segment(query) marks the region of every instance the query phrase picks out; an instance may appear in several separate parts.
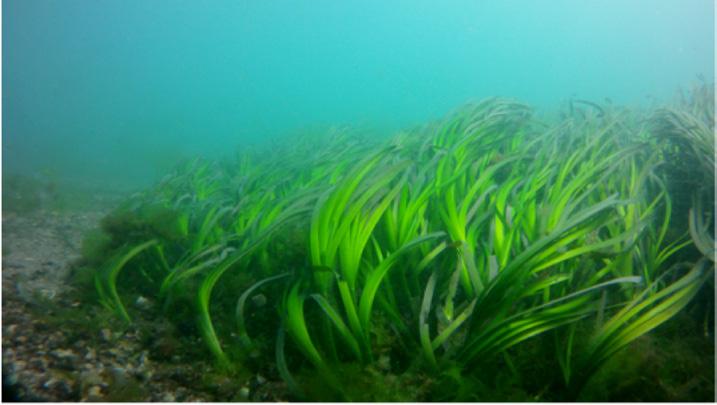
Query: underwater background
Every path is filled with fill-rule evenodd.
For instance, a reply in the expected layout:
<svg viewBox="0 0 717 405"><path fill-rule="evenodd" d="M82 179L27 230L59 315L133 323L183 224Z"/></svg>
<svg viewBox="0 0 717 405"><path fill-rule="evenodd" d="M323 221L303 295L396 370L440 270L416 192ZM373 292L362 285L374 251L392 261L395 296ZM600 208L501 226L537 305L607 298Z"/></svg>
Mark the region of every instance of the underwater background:
<svg viewBox="0 0 717 405"><path fill-rule="evenodd" d="M261 143L310 126L349 124L389 133L441 117L465 102L495 96L512 97L546 112L573 98L643 107L670 100L680 88L687 88L701 75L711 82L714 75L714 2L709 0L507 1L372 1L350 2L316 1L159 1L7 0L3 2L3 172L37 174L117 189L149 185L181 158L225 153L240 145Z"/></svg>
<svg viewBox="0 0 717 405"><path fill-rule="evenodd" d="M710 1L393 1L331 2L7 0L2 2L2 349L3 401L713 401L715 397L715 187L714 3Z"/></svg>

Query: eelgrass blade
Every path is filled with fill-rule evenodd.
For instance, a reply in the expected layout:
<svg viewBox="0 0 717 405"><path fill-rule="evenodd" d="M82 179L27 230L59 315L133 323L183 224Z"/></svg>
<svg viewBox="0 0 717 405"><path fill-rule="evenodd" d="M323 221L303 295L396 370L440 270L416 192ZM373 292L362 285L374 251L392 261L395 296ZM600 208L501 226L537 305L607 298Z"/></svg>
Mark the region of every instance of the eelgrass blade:
<svg viewBox="0 0 717 405"><path fill-rule="evenodd" d="M351 292L349 285L345 280L339 280L338 283L339 294L351 329L355 336L361 336L359 341L362 346L362 352L365 353L369 351L369 343L366 339L367 337L362 326L359 316L354 296Z"/></svg>
<svg viewBox="0 0 717 405"><path fill-rule="evenodd" d="M694 198L696 207L689 209L689 230L692 240L697 248L703 255L713 262L715 262L715 257L716 247L715 241L704 224L701 213L700 198Z"/></svg>
<svg viewBox="0 0 717 405"><path fill-rule="evenodd" d="M291 273L283 273L278 275L266 278L256 283L246 290L240 297L237 302L235 314L237 322L238 337L245 350L249 350L254 346L248 334L245 321L244 310L245 302L253 292L262 286L273 281L289 276Z"/></svg>
<svg viewBox="0 0 717 405"><path fill-rule="evenodd" d="M367 334L370 329L370 318L372 309L376 294L380 286L382 281L386 274L400 256L412 248L420 244L433 239L439 238L445 235L443 232L437 232L418 237L405 245L395 252L390 255L367 275L363 290L361 295L359 307L359 317L363 331Z"/></svg>
<svg viewBox="0 0 717 405"><path fill-rule="evenodd" d="M641 277L621 277L591 286L550 301L544 304L533 307L506 318L494 320L484 327L482 331L472 336L466 347L465 355L470 359L489 353L496 353L506 349L534 336L586 317L596 311L595 302L590 300L586 296L590 293L616 284L637 283L641 281Z"/></svg>
<svg viewBox="0 0 717 405"><path fill-rule="evenodd" d="M286 313L285 323L288 331L296 341L302 351L318 370L328 371L328 368L314 344L309 334L304 314L304 303L305 297L299 293L300 284L296 283L291 289L287 296L285 305Z"/></svg>
<svg viewBox="0 0 717 405"><path fill-rule="evenodd" d="M280 227L297 218L308 211L306 203L314 198L310 194L295 202L283 212L277 214L269 224L245 244L243 248L234 253L222 263L215 267L205 276L200 285L197 294L198 322L203 338L221 366L229 366L230 362L222 348L213 325L209 309L209 305L213 288L225 272L265 243Z"/></svg>
<svg viewBox="0 0 717 405"><path fill-rule="evenodd" d="M310 297L316 301L317 303L332 322L340 334L356 357L358 359L362 358L360 347L358 342L341 318L339 314L328 301L322 296L318 294L312 294Z"/></svg>
<svg viewBox="0 0 717 405"><path fill-rule="evenodd" d="M159 291L160 298L164 296L180 282L200 273L206 269L212 268L227 259L228 255L237 250L232 247L224 247L224 245L216 245L202 251L187 264L183 264L173 270L164 278ZM195 262L201 257L205 257L215 252L223 247L218 256L210 257L194 265L190 266L191 262Z"/></svg>
<svg viewBox="0 0 717 405"><path fill-rule="evenodd" d="M647 333L670 319L684 308L690 302L713 272L713 267L709 268L708 259L702 258L689 272L676 281L655 293L649 294L662 280L656 280L631 302L612 317L595 333L583 355L579 374L572 383L574 393L579 392L590 377L604 364L607 359L639 337Z"/></svg>
<svg viewBox="0 0 717 405"><path fill-rule="evenodd" d="M477 297L457 316L451 322L432 342L432 349L435 350L441 346L447 339L451 337L456 330L471 316L474 310L475 306L477 302Z"/></svg>
<svg viewBox="0 0 717 405"><path fill-rule="evenodd" d="M638 337L663 323L685 306L697 292L712 271L707 271L708 261L703 258L683 277L652 295L646 294L658 285L659 280L656 281L624 308L604 324L601 330L597 332L588 351L589 363L595 365L600 364L613 353Z"/></svg>
<svg viewBox="0 0 717 405"><path fill-rule="evenodd" d="M131 319L120 299L116 284L119 273L128 262L143 251L157 244L158 240L154 239L129 248L126 252L122 252L119 256L111 260L96 276L96 286L101 299L107 307L112 309L124 320L129 323Z"/></svg>
<svg viewBox="0 0 717 405"><path fill-rule="evenodd" d="M431 367L436 370L438 367L434 351L431 343L429 325L427 321L430 312L432 300L434 294L436 283L436 274L434 271L429 278L424 293L419 316L419 336L424 355Z"/></svg>
<svg viewBox="0 0 717 405"><path fill-rule="evenodd" d="M306 397L303 391L299 386L291 374L286 361L285 352L285 330L283 326L279 326L277 331L276 350L276 363L279 374L286 383L289 390L301 399Z"/></svg>

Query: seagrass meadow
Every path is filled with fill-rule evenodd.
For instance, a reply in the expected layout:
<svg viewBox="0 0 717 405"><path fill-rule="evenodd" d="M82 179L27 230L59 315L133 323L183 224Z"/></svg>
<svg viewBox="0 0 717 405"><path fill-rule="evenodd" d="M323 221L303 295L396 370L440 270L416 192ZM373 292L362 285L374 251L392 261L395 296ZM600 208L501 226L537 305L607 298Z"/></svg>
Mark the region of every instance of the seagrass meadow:
<svg viewBox="0 0 717 405"><path fill-rule="evenodd" d="M383 138L342 127L295 137L271 147L244 150L226 159L191 158L176 166L154 185L129 197L102 220L100 230L89 234L72 278L88 307L102 305L101 316L113 319L114 330L155 322L171 323L177 344L169 348L149 350L151 359L189 351L198 359L211 359L213 370L244 391L253 374L280 383L284 400L345 401L491 401L714 400L714 351L684 346L690 336L709 345L714 341L714 91L704 85L669 107L642 110L574 99L549 119L512 99L492 98L462 106L442 119ZM694 367L694 358L708 359L706 365Z"/></svg>
<svg viewBox="0 0 717 405"><path fill-rule="evenodd" d="M3 401L62 402L428 402L715 401L715 0L364 0L360 1L124 0L2 0L1 222L0 301Z"/></svg>

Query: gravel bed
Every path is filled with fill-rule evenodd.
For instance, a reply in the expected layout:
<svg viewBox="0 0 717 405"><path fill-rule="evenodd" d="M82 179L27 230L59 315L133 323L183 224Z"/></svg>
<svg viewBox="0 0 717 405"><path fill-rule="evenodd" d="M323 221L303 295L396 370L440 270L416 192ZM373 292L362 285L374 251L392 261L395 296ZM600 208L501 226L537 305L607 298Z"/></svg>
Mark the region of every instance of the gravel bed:
<svg viewBox="0 0 717 405"><path fill-rule="evenodd" d="M114 328L100 324L92 325L104 311L99 306L78 299L67 279L73 262L79 258L83 238L87 231L96 228L104 212L62 214L47 212L36 212L28 216L2 215L2 346L3 401L91 401L220 401L279 400L272 392L280 392L285 389L280 382L270 382L260 375L250 377L244 387L219 374L212 374L211 361L185 358L171 326L155 319L145 321L144 327ZM150 300L142 300L134 305L146 306L152 304ZM197 341L192 346L201 348L201 342Z"/></svg>

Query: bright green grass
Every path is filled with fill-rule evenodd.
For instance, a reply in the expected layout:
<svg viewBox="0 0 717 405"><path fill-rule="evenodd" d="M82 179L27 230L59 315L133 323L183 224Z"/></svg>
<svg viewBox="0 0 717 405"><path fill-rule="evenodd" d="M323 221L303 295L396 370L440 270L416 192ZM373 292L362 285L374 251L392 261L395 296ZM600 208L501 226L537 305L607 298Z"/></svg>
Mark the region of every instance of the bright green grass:
<svg viewBox="0 0 717 405"><path fill-rule="evenodd" d="M671 230L673 198L663 172L676 148L691 156L699 170L714 169L713 152L708 153L703 118L688 109L658 111L648 126L638 113L608 108L584 111L556 123L539 122L527 106L508 100L492 99L460 109L446 119L400 135L385 144L363 141L356 135L335 130L322 137L306 137L268 151L239 155L235 161L213 162L197 159L179 166L154 187L129 199L119 211L132 217L132 228L111 227L107 263L96 271L96 287L103 304L129 323L132 317L123 303L140 293L161 301L166 315L181 307L194 314L197 331L220 366L231 370L251 367L246 360L250 353L276 363L277 371L299 398L310 399L293 373L313 367L339 399L350 400L354 391L333 373L349 362L376 368L388 351L405 368L439 375L450 370L469 373L501 357L510 365L510 351L549 331L565 341L553 350L565 385L575 398L593 374L619 350L681 312L713 272L713 242L700 195L694 196L688 229ZM274 312L258 326L249 320L248 298L261 288ZM687 263L675 260L680 252L694 246L706 256ZM589 340L575 338L577 327L591 331ZM676 131L683 135L677 145L665 136ZM162 215L148 214L147 206L160 207Z"/></svg>

